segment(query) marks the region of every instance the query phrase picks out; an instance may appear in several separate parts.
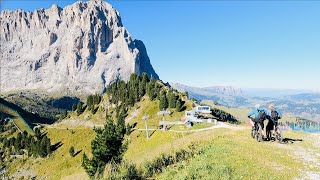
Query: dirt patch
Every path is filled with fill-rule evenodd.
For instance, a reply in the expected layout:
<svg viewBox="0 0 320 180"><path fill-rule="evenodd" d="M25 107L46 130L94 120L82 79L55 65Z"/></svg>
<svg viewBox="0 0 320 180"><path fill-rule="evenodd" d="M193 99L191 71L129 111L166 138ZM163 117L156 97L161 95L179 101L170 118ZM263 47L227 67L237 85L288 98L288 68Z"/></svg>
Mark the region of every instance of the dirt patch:
<svg viewBox="0 0 320 180"><path fill-rule="evenodd" d="M138 108L136 109L132 112L130 114L125 120L126 124L127 123L129 122L139 114L141 108Z"/></svg>
<svg viewBox="0 0 320 180"><path fill-rule="evenodd" d="M292 153L293 158L297 160L302 162L304 165L304 169L301 170L301 174L299 178L296 179L300 179L319 180L320 178L320 168L319 170L320 164L320 147L319 149L320 142L319 144L320 137L313 134L309 134L305 137L312 140L312 147L308 148L304 147L301 145L296 144L293 146L289 146L285 144L278 144L278 147L283 149L287 149L291 151Z"/></svg>
<svg viewBox="0 0 320 180"><path fill-rule="evenodd" d="M19 170L13 174L10 178L15 179L19 179L23 177L23 178L28 179L36 178L36 174L32 169L24 170L26 169L21 169Z"/></svg>

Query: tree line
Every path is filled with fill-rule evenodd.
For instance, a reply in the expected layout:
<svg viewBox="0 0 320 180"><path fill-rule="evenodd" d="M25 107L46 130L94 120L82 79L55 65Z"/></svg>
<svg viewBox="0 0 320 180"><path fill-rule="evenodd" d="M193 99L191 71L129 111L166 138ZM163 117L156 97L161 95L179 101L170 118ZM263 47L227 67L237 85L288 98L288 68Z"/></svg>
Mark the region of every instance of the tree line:
<svg viewBox="0 0 320 180"><path fill-rule="evenodd" d="M238 120L232 115L220 109L214 108L211 109L211 114L216 117L220 119L222 121L224 121L232 123L238 123Z"/></svg>
<svg viewBox="0 0 320 180"><path fill-rule="evenodd" d="M127 83L120 80L114 83L108 88L107 92L109 96L111 103L116 104L121 104L126 107L130 107L134 106L136 102L139 102L141 98L145 95L149 97L152 102L157 99L160 100L159 109L161 110L169 108L176 108L177 111L182 111L183 109L184 101L181 100L181 98L177 92L171 89L167 89L165 86L158 82L153 78L149 78L147 74L143 72L142 76L134 74L130 75L130 79Z"/></svg>
<svg viewBox="0 0 320 180"><path fill-rule="evenodd" d="M53 149L52 150L51 141L49 137L48 137L44 134L42 134L38 128L36 128L34 136L29 134L25 131L23 133L19 132L16 137L12 137L8 139L6 138L1 138L1 141L3 145L3 149L5 149L9 155L18 155L27 154L30 158L31 156L36 157L42 157L42 158L46 157L51 154Z"/></svg>
<svg viewBox="0 0 320 180"><path fill-rule="evenodd" d="M116 105L116 111L119 112L119 107L124 106L122 107L127 108L133 107L136 103L140 101L143 96L147 95L151 101L160 100L159 109L162 110L169 108L175 108L179 112L185 109L184 102L177 91L166 87L155 79L151 77L150 79L146 72L141 75L131 74L129 81L125 82L125 81L118 79L108 87L106 93L109 99L109 103ZM98 93L94 95L90 95L87 97L85 106L80 102L72 106L72 110L78 115L82 114L86 109L94 114L95 114L97 110L97 106L101 102L102 98ZM61 115L61 119L62 119L68 116L66 111Z"/></svg>

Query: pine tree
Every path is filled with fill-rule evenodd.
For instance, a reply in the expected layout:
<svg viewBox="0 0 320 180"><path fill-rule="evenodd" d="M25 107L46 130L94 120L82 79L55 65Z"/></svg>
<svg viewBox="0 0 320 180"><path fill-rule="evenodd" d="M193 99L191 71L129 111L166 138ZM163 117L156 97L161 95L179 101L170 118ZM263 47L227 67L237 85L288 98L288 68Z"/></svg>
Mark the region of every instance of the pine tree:
<svg viewBox="0 0 320 180"><path fill-rule="evenodd" d="M152 101L155 97L155 83L156 83L154 78L151 78L147 86L147 89L148 95Z"/></svg>
<svg viewBox="0 0 320 180"><path fill-rule="evenodd" d="M168 107L168 103L166 95L166 92L164 91L162 91L160 95L160 101L159 108L161 111L167 109Z"/></svg>
<svg viewBox="0 0 320 180"><path fill-rule="evenodd" d="M77 112L78 117L82 112L82 104L80 101L77 105L77 111L76 109Z"/></svg>
<svg viewBox="0 0 320 180"><path fill-rule="evenodd" d="M94 159L90 160L85 153L83 155L82 166L85 170L87 174L91 177L94 177L95 173L96 175L97 167Z"/></svg>
<svg viewBox="0 0 320 180"><path fill-rule="evenodd" d="M60 119L63 119L67 117L67 110L63 110L62 114L60 115Z"/></svg>
<svg viewBox="0 0 320 180"><path fill-rule="evenodd" d="M180 99L179 98L176 102L176 109L179 113L181 111L182 107L182 103Z"/></svg>
<svg viewBox="0 0 320 180"><path fill-rule="evenodd" d="M41 138L41 132L39 128L36 128L35 131L35 135L38 140L42 139Z"/></svg>
<svg viewBox="0 0 320 180"><path fill-rule="evenodd" d="M142 81L145 85L149 82L149 78L146 72L143 72L142 75Z"/></svg>
<svg viewBox="0 0 320 180"><path fill-rule="evenodd" d="M90 110L91 110L94 104L93 100L93 96L91 95L90 94L87 98L87 109Z"/></svg>
<svg viewBox="0 0 320 180"><path fill-rule="evenodd" d="M167 97L168 99L170 109L171 108L175 108L176 106L177 97L171 89L168 93Z"/></svg>
<svg viewBox="0 0 320 180"><path fill-rule="evenodd" d="M72 111L76 111L77 107L76 103L75 105L74 103L72 106Z"/></svg>
<svg viewBox="0 0 320 180"><path fill-rule="evenodd" d="M45 140L46 144L45 148L46 146L46 153L47 155L51 154L51 140L48 138L46 138L46 142Z"/></svg>
<svg viewBox="0 0 320 180"><path fill-rule="evenodd" d="M117 132L122 139L123 137L126 132L125 119L126 115L123 106L120 111L120 113L118 117L117 126L116 128Z"/></svg>
<svg viewBox="0 0 320 180"><path fill-rule="evenodd" d="M145 90L146 86L145 88L146 85L142 82L140 82L139 85L139 99L143 97L145 94Z"/></svg>
<svg viewBox="0 0 320 180"><path fill-rule="evenodd" d="M106 122L104 129L95 129L96 133L96 137L91 143L92 155L92 159L89 159L85 154L83 157L83 161L82 165L90 177L93 177L96 173L101 174L106 164L112 160L117 163L121 161L125 148L123 142L124 138L117 130L117 126L115 125L111 116L107 115Z"/></svg>
<svg viewBox="0 0 320 180"><path fill-rule="evenodd" d="M99 94L95 94L93 97L93 103L94 105L98 105L101 101L101 98Z"/></svg>

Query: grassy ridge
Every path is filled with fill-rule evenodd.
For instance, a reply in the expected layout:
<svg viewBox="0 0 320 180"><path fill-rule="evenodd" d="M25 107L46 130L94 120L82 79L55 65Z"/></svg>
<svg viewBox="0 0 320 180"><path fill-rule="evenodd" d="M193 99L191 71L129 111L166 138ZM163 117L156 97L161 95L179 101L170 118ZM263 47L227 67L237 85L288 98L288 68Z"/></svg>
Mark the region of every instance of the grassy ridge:
<svg viewBox="0 0 320 180"><path fill-rule="evenodd" d="M20 169L32 169L36 173L39 178L43 177L46 179L60 179L67 176L80 173L81 177L80 179L88 179L86 174L81 166L82 159L83 153L89 154L91 147L91 140L95 137L95 133L92 129L88 128L78 129L61 129L47 128L46 130L48 137L52 139L52 144L60 143L61 145L54 153L47 158L44 159L42 158L23 160L18 160L11 164L9 168L12 174ZM74 157L69 156L69 147L74 146L76 154L78 151L78 154Z"/></svg>
<svg viewBox="0 0 320 180"><path fill-rule="evenodd" d="M198 179L292 179L299 176L300 169L303 169L303 163L292 158L292 152L285 149L281 149L277 147L277 143L266 142L264 143L258 143L248 135L248 131L229 132L225 131L206 143L202 144L203 153L190 160L176 164L175 166L169 167L163 173L158 175L157 179L192 179L196 177Z"/></svg>
<svg viewBox="0 0 320 180"><path fill-rule="evenodd" d="M10 118L11 118L21 131L26 131L30 134L34 134L33 130L30 127L27 123L21 116L19 113L12 109L0 103L0 111L3 113L5 113L11 116Z"/></svg>

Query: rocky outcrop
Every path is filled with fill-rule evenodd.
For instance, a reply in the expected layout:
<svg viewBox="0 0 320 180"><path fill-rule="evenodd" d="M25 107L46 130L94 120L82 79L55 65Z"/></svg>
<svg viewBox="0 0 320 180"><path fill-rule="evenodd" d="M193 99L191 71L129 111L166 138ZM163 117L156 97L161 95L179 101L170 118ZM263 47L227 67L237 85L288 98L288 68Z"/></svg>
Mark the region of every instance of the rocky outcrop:
<svg viewBox="0 0 320 180"><path fill-rule="evenodd" d="M150 77L159 78L152 67L143 42L138 40L133 40L130 34L122 24L119 14L110 4L99 0L85 2L77 2L71 5L61 8L55 5L48 9L35 10L34 12L26 12L22 10L17 10L13 11L7 10L2 11L0 15L1 70L1 92L5 92L13 90L38 89L44 89L50 91L59 91L72 90L88 92L98 92L102 91L112 82L119 78L127 81L132 73L141 74L146 71Z"/></svg>

